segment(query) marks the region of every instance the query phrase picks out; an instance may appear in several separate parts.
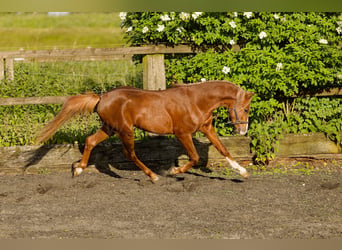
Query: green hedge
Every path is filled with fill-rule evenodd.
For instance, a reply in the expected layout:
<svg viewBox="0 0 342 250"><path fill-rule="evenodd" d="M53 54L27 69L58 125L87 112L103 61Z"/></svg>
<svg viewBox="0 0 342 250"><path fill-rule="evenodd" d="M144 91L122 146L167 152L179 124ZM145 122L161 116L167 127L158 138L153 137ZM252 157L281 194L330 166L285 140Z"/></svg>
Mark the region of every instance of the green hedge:
<svg viewBox="0 0 342 250"><path fill-rule="evenodd" d="M166 56L166 74L168 86L178 82L187 83L217 79L224 79L232 81L245 89L256 93L252 103L249 135L252 139L252 147L256 154L256 161L260 163L266 163L274 157L277 141L285 133L323 132L337 143L341 144L339 133L342 129L341 108L342 102L340 97L307 97L308 93L324 91L333 88L342 88L342 53L341 49L342 19L341 13L277 13L251 12L211 13L195 12L191 13L177 12L141 12L137 13L120 13L121 25L125 33L126 39L134 46L149 44L164 44L172 46L179 44L188 44L201 51L194 55L188 55ZM227 135L232 133L232 128L226 125L227 117L225 109L218 109L216 113L215 127L220 135Z"/></svg>

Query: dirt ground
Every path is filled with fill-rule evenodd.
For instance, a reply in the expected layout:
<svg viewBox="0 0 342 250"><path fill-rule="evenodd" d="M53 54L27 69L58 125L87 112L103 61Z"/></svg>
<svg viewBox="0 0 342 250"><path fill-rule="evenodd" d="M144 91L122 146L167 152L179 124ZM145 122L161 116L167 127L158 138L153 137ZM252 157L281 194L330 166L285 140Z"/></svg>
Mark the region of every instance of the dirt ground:
<svg viewBox="0 0 342 250"><path fill-rule="evenodd" d="M220 169L209 173L197 170L174 177L163 176L158 184L152 184L140 170L121 170L115 169L109 173L85 171L81 176L72 179L70 173L44 173L32 175L0 176L0 239L16 239L20 238L49 239L89 238L112 239L323 239L342 239L342 171L319 171L291 173L264 173L254 172L249 180L244 181L234 174L224 175Z"/></svg>

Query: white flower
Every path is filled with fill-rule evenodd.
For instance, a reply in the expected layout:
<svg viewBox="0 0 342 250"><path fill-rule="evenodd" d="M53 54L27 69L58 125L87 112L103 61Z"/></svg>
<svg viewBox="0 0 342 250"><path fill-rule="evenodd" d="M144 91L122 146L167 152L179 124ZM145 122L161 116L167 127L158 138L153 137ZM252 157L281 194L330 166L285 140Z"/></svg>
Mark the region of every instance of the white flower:
<svg viewBox="0 0 342 250"><path fill-rule="evenodd" d="M319 43L324 44L328 44L328 41L325 39L321 39L320 38Z"/></svg>
<svg viewBox="0 0 342 250"><path fill-rule="evenodd" d="M201 78L201 82L205 82L207 80L205 78Z"/></svg>
<svg viewBox="0 0 342 250"><path fill-rule="evenodd" d="M179 16L183 21L189 19L190 18L190 14L185 12L181 12L179 15Z"/></svg>
<svg viewBox="0 0 342 250"><path fill-rule="evenodd" d="M196 19L204 12L194 12L192 15L193 20L194 19Z"/></svg>
<svg viewBox="0 0 342 250"><path fill-rule="evenodd" d="M262 39L266 37L267 37L267 36L266 32L263 31L259 33L259 38Z"/></svg>
<svg viewBox="0 0 342 250"><path fill-rule="evenodd" d="M280 18L279 15L275 14L273 15L275 19L279 19Z"/></svg>
<svg viewBox="0 0 342 250"><path fill-rule="evenodd" d="M236 28L236 23L234 21L230 21L232 22L229 22L229 24L232 28Z"/></svg>
<svg viewBox="0 0 342 250"><path fill-rule="evenodd" d="M132 26L128 28L126 32L129 32L133 30L133 27Z"/></svg>
<svg viewBox="0 0 342 250"><path fill-rule="evenodd" d="M276 70L277 71L281 71L279 70L283 69L283 64L281 63L277 63Z"/></svg>
<svg viewBox="0 0 342 250"><path fill-rule="evenodd" d="M123 22L126 18L127 12L120 12L119 15L120 18Z"/></svg>
<svg viewBox="0 0 342 250"><path fill-rule="evenodd" d="M149 31L148 27L145 26L142 30L142 33L147 33Z"/></svg>
<svg viewBox="0 0 342 250"><path fill-rule="evenodd" d="M234 45L235 43L235 41L234 40L230 40L229 43L230 45Z"/></svg>
<svg viewBox="0 0 342 250"><path fill-rule="evenodd" d="M234 17L238 17L238 12L235 12L233 13Z"/></svg>
<svg viewBox="0 0 342 250"><path fill-rule="evenodd" d="M342 28L341 27L337 27L339 28L336 28L337 33L340 34L341 34L342 30Z"/></svg>
<svg viewBox="0 0 342 250"><path fill-rule="evenodd" d="M169 21L172 19L167 15L169 14L164 14L166 15L161 15L160 17L162 21Z"/></svg>
<svg viewBox="0 0 342 250"><path fill-rule="evenodd" d="M164 30L165 26L163 25L159 25L158 23L157 27L158 25L157 30L158 32L162 32Z"/></svg>
<svg viewBox="0 0 342 250"><path fill-rule="evenodd" d="M242 14L248 18L248 19L252 16L252 12L245 12Z"/></svg>
<svg viewBox="0 0 342 250"><path fill-rule="evenodd" d="M179 27L175 29L180 33L181 33L185 30L184 29L183 27Z"/></svg>
<svg viewBox="0 0 342 250"><path fill-rule="evenodd" d="M222 71L224 74L228 74L230 71L230 67L224 66L222 70Z"/></svg>

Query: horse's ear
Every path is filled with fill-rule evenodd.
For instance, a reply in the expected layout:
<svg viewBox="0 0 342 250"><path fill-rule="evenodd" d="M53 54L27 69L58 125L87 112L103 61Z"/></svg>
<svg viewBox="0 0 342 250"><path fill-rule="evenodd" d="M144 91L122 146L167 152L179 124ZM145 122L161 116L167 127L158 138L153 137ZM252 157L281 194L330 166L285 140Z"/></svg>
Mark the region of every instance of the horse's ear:
<svg viewBox="0 0 342 250"><path fill-rule="evenodd" d="M253 92L246 92L246 97L247 95L248 99L251 99L255 93Z"/></svg>

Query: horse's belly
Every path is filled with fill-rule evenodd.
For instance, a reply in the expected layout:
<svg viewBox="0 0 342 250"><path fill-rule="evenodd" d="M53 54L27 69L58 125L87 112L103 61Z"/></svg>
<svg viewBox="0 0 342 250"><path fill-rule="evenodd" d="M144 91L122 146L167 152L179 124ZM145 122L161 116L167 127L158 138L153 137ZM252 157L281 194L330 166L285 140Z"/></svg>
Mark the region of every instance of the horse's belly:
<svg viewBox="0 0 342 250"><path fill-rule="evenodd" d="M139 128L153 133L160 134L172 134L173 132L173 123L171 118L166 114L160 113L156 113L158 114L150 115L152 114L141 115L137 118L134 125Z"/></svg>

